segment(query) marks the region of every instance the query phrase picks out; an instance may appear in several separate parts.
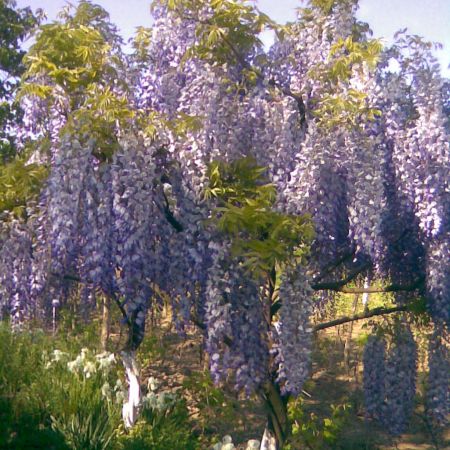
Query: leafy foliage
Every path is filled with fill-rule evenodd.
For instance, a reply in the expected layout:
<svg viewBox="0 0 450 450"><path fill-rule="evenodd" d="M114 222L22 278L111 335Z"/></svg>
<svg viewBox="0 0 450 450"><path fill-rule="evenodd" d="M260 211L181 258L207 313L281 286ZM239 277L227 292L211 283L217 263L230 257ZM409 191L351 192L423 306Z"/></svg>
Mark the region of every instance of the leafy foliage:
<svg viewBox="0 0 450 450"><path fill-rule="evenodd" d="M199 416L196 421L202 432L211 428L211 423L214 419L215 422L231 423L235 417L237 406L228 399L221 388L214 385L213 380L208 372L202 373L195 373L190 376L184 381L183 386L196 400L196 407L199 411Z"/></svg>
<svg viewBox="0 0 450 450"><path fill-rule="evenodd" d="M266 15L258 11L246 1L215 0L211 1L199 0L156 0L154 6L158 4L167 6L168 10L176 13L184 19L193 20L196 24L195 34L196 42L188 51L184 57L196 57L220 64L228 63L235 64L242 64L241 55L252 55L257 48L262 49L262 43L258 37L260 32L265 28L276 28L276 23Z"/></svg>
<svg viewBox="0 0 450 450"><path fill-rule="evenodd" d="M171 397L170 400L164 400L161 393L152 406L144 406L142 414L142 418L131 431L126 434L119 436L117 450L136 450L144 448L151 448L157 450L163 450L170 448L177 450L194 450L199 449L197 439L193 434L191 426L189 422L189 413L183 400Z"/></svg>
<svg viewBox="0 0 450 450"><path fill-rule="evenodd" d="M40 191L43 182L46 178L48 174L48 170L45 166L38 164L28 162L29 157L26 153L15 157L15 159L4 165L0 166L0 211L10 211L19 216L23 215L26 203L32 199L37 197Z"/></svg>
<svg viewBox="0 0 450 450"><path fill-rule="evenodd" d="M307 414L304 409L304 402L299 398L291 402L288 407L289 414L293 424L292 429L292 437L289 444L286 447L287 450L294 449L303 446L312 449L334 448L333 445L336 441L339 433L348 421L350 406L349 404L335 405L330 405L331 415L321 420L313 413Z"/></svg>
<svg viewBox="0 0 450 450"><path fill-rule="evenodd" d="M99 353L80 347L84 337L78 334L69 341L64 334L52 338L39 330L12 333L9 327L2 324L0 328L2 343L0 347L0 397L2 425L0 429L0 449L51 448L61 450L137 449L146 446L157 449L193 450L198 448L197 439L192 432L192 427L184 401L180 397L153 388L144 399L142 419L130 433L125 432L120 424L120 414L125 393L120 369L113 353ZM64 350L55 349L56 344Z"/></svg>
<svg viewBox="0 0 450 450"><path fill-rule="evenodd" d="M308 253L308 246L313 237L313 228L308 215L302 216L287 215L273 210L276 199L276 187L265 179L266 168L257 166L255 161L250 158L244 158L228 165L220 162L214 162L210 165L208 176L210 183L205 192L206 198L218 198L218 207L213 210L213 218L217 228L232 238L234 253L244 256L244 263L247 268L257 274L268 273L275 267L281 267L293 257L300 259Z"/></svg>
<svg viewBox="0 0 450 450"><path fill-rule="evenodd" d="M120 405L106 402L102 395L102 387L107 379L114 379L114 370L108 373L98 370L87 378L82 366L79 376L69 371L67 365L70 361L70 353L54 349L54 344L58 342L66 347L67 343L64 339L55 342L41 331L13 333L3 325L0 330L2 341L0 360L0 400L3 406L2 410L2 448L27 449L32 445L37 448L76 449L105 448L120 417ZM96 362L92 362L94 369L100 369ZM72 342L73 348L78 346Z"/></svg>
<svg viewBox="0 0 450 450"><path fill-rule="evenodd" d="M117 148L117 124L125 126L133 115L128 102L127 87L121 76L123 65L120 52L120 39L108 21L108 14L101 8L83 0L74 13L68 8L61 17L62 21L41 26L36 41L24 59L26 69L20 91L20 98L35 96L44 100L47 108L62 108L60 113L66 116L61 126L66 132L73 129L82 136L87 135L97 140L99 148L97 156L101 159L110 157Z"/></svg>

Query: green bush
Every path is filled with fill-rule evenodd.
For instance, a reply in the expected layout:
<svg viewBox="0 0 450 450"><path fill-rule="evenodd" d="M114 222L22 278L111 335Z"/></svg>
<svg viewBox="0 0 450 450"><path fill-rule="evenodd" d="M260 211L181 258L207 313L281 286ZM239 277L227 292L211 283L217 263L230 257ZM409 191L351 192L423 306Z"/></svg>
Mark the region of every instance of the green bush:
<svg viewBox="0 0 450 450"><path fill-rule="evenodd" d="M321 450L337 448L335 446L338 436L346 425L348 424L350 404L334 405L330 405L331 411L331 416L320 419L315 413L306 413L304 406L304 402L300 397L289 402L288 411L290 419L293 424L292 431L289 444L284 447L284 450L293 450L299 448L305 448Z"/></svg>

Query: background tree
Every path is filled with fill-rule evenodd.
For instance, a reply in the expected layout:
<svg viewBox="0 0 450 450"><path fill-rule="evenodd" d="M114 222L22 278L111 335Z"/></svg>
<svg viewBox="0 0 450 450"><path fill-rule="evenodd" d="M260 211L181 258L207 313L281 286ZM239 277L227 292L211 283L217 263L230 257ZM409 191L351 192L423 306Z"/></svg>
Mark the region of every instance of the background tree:
<svg viewBox="0 0 450 450"><path fill-rule="evenodd" d="M37 11L37 15L33 14L30 8L17 8L15 1L3 0L0 3L0 44L1 48L0 59L0 71L1 75L0 84L0 133L1 157L3 163L11 157L14 153L15 146L13 130L15 123L20 120L20 110L13 104L14 94L17 88L19 78L25 69L22 59L26 52L21 47L23 42L37 26L41 18L41 12Z"/></svg>
<svg viewBox="0 0 450 450"><path fill-rule="evenodd" d="M40 184L46 173L45 169L34 164L26 164L30 156L31 149L24 150L20 142L23 111L15 100L20 78L25 69L22 60L26 52L21 48L22 43L28 38L38 25L42 18L43 14L39 9L34 15L30 8L17 8L15 1L4 0L0 2L0 140L0 211L14 211L18 214L23 213L23 208L27 200L33 197L39 190Z"/></svg>

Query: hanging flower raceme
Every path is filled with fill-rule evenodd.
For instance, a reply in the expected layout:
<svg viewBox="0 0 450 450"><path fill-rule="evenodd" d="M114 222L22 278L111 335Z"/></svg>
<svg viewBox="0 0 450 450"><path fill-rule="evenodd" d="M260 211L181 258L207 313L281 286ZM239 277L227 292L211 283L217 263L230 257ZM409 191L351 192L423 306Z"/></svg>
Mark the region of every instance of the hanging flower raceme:
<svg viewBox="0 0 450 450"><path fill-rule="evenodd" d="M303 385L309 376L311 360L312 340L312 326L310 320L312 312L312 292L307 278L299 266L294 270L288 268L282 276L279 294L279 300L282 304L279 320L274 323L273 330L271 334L273 341L271 351L274 357L274 362L277 368L277 376L283 394L292 394L296 396L300 394Z"/></svg>
<svg viewBox="0 0 450 450"><path fill-rule="evenodd" d="M417 347L413 336L409 328L402 326L395 336L386 358L385 379L385 403L383 406L383 413L381 417L381 421L391 434L398 435L405 431L413 410L416 385L417 355Z"/></svg>
<svg viewBox="0 0 450 450"><path fill-rule="evenodd" d="M446 343L446 334L442 329L440 325L437 325L434 332L429 341L428 358L429 371L427 383L426 400L426 407L427 413L437 425L445 425L448 421L448 415L450 412L450 357L448 345L448 340Z"/></svg>
<svg viewBox="0 0 450 450"><path fill-rule="evenodd" d="M382 337L375 335L370 335L364 348L363 361L364 369L363 376L364 396L366 417L380 419L383 413L383 408L385 397L385 385L386 343Z"/></svg>
<svg viewBox="0 0 450 450"><path fill-rule="evenodd" d="M205 318L206 332L206 349L210 356L210 370L215 381L224 380L227 375L233 373L237 390L244 389L249 395L265 381L268 373L268 361L267 342L264 337L265 333L264 318L259 303L259 294L257 285L249 278L248 274L236 259L230 261L229 242L222 244L210 244L214 250L213 263L209 270L206 292Z"/></svg>

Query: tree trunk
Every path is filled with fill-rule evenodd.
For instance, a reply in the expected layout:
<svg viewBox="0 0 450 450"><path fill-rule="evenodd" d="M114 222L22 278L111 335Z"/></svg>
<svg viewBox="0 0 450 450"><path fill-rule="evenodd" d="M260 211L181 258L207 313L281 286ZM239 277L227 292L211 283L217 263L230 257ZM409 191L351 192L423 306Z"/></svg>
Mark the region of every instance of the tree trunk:
<svg viewBox="0 0 450 450"><path fill-rule="evenodd" d="M105 295L102 299L102 314L101 337L101 345L103 350L107 349L110 333L111 316L110 313L110 298Z"/></svg>
<svg viewBox="0 0 450 450"><path fill-rule="evenodd" d="M141 398L139 379L139 373L134 351L122 351L122 357L123 363L126 371L126 375L129 387L128 390L128 401L123 404L122 415L125 427L130 428L133 426L136 421L138 414L138 409L140 404Z"/></svg>
<svg viewBox="0 0 450 450"><path fill-rule="evenodd" d="M344 362L347 372L349 372L350 366L350 359L352 342L353 328L354 322L350 322L350 328L347 334L344 346ZM359 294L355 294L354 296L354 300L352 308L352 314L355 315L356 313L358 303L359 299Z"/></svg>
<svg viewBox="0 0 450 450"><path fill-rule="evenodd" d="M364 308L364 312L366 312L368 311L369 303L369 294L368 292L364 292L362 298L362 303ZM369 289L370 287L370 279L368 276L365 278L364 285L364 289Z"/></svg>
<svg viewBox="0 0 450 450"><path fill-rule="evenodd" d="M273 382L267 382L263 389L263 396L268 412L268 420L261 443L260 450L281 450L283 447L290 430L290 426L287 411L287 398L283 398L280 393L278 386Z"/></svg>
<svg viewBox="0 0 450 450"><path fill-rule="evenodd" d="M274 433L269 428L269 424L268 424L265 429L261 443L260 450L279 450Z"/></svg>
<svg viewBox="0 0 450 450"><path fill-rule="evenodd" d="M287 404L288 398L283 398L278 385L275 381L275 374L272 374L271 380L264 384L261 394L264 400L267 411L268 418L266 427L261 441L260 450L281 450L284 445L289 432L290 432L290 426L287 411ZM277 275L275 266L274 265L268 275L266 288L267 292L265 296L265 310L264 314L266 318L269 334L272 325L273 317L277 312L272 309L276 299L276 287Z"/></svg>

